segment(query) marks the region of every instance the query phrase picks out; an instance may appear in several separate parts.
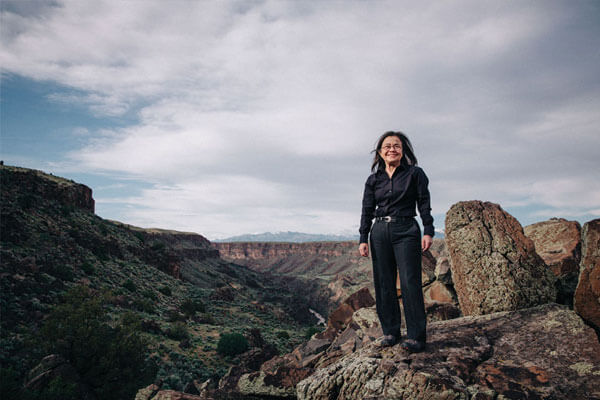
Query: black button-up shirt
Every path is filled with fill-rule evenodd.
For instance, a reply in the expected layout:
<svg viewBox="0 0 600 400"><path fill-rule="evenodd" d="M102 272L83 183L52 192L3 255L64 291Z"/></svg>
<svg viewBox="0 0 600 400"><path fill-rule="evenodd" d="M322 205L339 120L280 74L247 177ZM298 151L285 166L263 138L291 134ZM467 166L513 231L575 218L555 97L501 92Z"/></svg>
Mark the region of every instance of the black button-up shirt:
<svg viewBox="0 0 600 400"><path fill-rule="evenodd" d="M425 235L434 236L433 216L431 216L430 195L428 188L428 179L421 167L401 164L390 178L384 170L380 170L368 177L365 186L362 204L362 211L360 229L360 243L367 243L373 218L386 216L399 217L415 217L417 206L423 225Z"/></svg>

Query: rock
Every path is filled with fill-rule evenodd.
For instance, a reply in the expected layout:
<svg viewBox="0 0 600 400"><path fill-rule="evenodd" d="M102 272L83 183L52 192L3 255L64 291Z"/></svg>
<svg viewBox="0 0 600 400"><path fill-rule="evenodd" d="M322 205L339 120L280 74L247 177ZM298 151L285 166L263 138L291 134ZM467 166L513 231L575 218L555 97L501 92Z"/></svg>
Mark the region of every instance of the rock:
<svg viewBox="0 0 600 400"><path fill-rule="evenodd" d="M456 301L455 295L450 287L441 282L436 280L424 290L424 298L426 302L433 302L431 301L442 303L455 303Z"/></svg>
<svg viewBox="0 0 600 400"><path fill-rule="evenodd" d="M407 354L397 346L381 349L374 342L326 367L317 370L296 385L298 400L353 399L577 399L600 397L600 345L593 330L585 325L576 313L561 305L546 304L537 307L510 312L503 312L479 316L473 316L431 323L428 329L428 347L424 353Z"/></svg>
<svg viewBox="0 0 600 400"><path fill-rule="evenodd" d="M446 214L446 243L451 259L452 277L462 313L466 315L480 315L500 311L515 310L553 301L556 297L555 278L544 262L535 251L533 242L525 236L522 228L518 221L496 204L478 201L467 201L454 204Z"/></svg>
<svg viewBox="0 0 600 400"><path fill-rule="evenodd" d="M582 257L578 284L575 292L574 303L574 308L576 312L596 329L600 334L600 219L595 219L584 224L582 234Z"/></svg>
<svg viewBox="0 0 600 400"><path fill-rule="evenodd" d="M429 251L434 258L437 259L441 257L448 257L448 253L446 248L445 239L441 238L434 237L432 245L429 250Z"/></svg>
<svg viewBox="0 0 600 400"><path fill-rule="evenodd" d="M151 384L146 387L139 390L138 391L135 397L135 400L149 400L155 396L158 392L160 390L160 386L155 384Z"/></svg>
<svg viewBox="0 0 600 400"><path fill-rule="evenodd" d="M198 395L194 395L176 391L174 390L160 390L154 397L149 400L204 400L204 398Z"/></svg>
<svg viewBox="0 0 600 400"><path fill-rule="evenodd" d="M311 374L314 370L335 362L340 358L362 347L365 343L369 343L382 334L376 312L373 307L375 302L367 288L363 288L347 298L337 310L330 315L328 322L328 327L325 331L314 335L308 342L297 347L290 353L272 358L262 364L259 371L255 372L243 367L233 367L219 383L219 395L225 398L237 398L241 395L251 398L272 396L278 398L295 398L295 387L297 383Z"/></svg>
<svg viewBox="0 0 600 400"><path fill-rule="evenodd" d="M461 316L461 312L459 308L456 304L452 303L426 302L425 307L427 319L427 322L440 321L457 318Z"/></svg>
<svg viewBox="0 0 600 400"><path fill-rule="evenodd" d="M450 261L448 257L441 257L437 259L435 270L435 278L442 283L447 284L452 284L452 277L451 272Z"/></svg>
<svg viewBox="0 0 600 400"><path fill-rule="evenodd" d="M376 303L374 299L367 288L363 288L350 296L335 310L330 314L327 323L328 328L326 330L315 335L316 338L321 339L329 339L331 340L339 334L347 325L347 324L351 319L354 312L360 308L373 306Z"/></svg>
<svg viewBox="0 0 600 400"><path fill-rule="evenodd" d="M572 305L573 297L576 287L579 274L579 266L581 258L581 228L578 222L574 221L570 221L560 218L552 218L552 219L523 227L526 236L533 240L537 252L558 279L558 295L557 302L563 304Z"/></svg>
<svg viewBox="0 0 600 400"><path fill-rule="evenodd" d="M533 240L536 251L558 278L574 272L579 273L579 264L581 257L581 228L578 222L574 221L570 221L560 218L553 218L547 221L537 223L524 227L524 232L526 236Z"/></svg>
<svg viewBox="0 0 600 400"><path fill-rule="evenodd" d="M78 208L93 213L95 209L95 202L92 196L92 190L87 186L62 178L52 175L46 174L41 171L11 166L2 166L0 170L2 185L2 190L5 194L14 191L22 193L27 193L32 202L29 206L35 206L35 195L48 200L56 200L65 206Z"/></svg>

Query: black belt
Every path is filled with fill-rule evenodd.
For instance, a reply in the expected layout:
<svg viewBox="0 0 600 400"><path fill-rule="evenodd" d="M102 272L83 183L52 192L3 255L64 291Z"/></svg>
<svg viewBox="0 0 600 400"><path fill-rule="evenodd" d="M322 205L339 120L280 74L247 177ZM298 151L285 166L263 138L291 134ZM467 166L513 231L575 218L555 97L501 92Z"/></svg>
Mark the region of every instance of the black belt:
<svg viewBox="0 0 600 400"><path fill-rule="evenodd" d="M395 222L405 220L413 219L413 217L402 216L396 217L386 216L382 216L384 217L376 217L375 220L379 222Z"/></svg>

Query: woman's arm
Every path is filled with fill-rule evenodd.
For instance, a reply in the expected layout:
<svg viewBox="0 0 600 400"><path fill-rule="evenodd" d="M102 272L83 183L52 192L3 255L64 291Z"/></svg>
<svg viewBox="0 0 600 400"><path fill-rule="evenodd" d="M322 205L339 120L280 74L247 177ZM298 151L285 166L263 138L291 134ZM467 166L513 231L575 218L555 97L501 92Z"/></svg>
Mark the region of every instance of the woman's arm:
<svg viewBox="0 0 600 400"><path fill-rule="evenodd" d="M431 216L430 195L428 188L429 179L421 168L417 168L417 205L424 229L424 235L422 241L422 245L423 251L427 250L431 245L434 234L433 217Z"/></svg>
<svg viewBox="0 0 600 400"><path fill-rule="evenodd" d="M360 235L360 239L359 252L361 256L368 256L368 237L374 214L375 208L374 185L374 175L371 175L366 181L363 195L361 219L359 231Z"/></svg>

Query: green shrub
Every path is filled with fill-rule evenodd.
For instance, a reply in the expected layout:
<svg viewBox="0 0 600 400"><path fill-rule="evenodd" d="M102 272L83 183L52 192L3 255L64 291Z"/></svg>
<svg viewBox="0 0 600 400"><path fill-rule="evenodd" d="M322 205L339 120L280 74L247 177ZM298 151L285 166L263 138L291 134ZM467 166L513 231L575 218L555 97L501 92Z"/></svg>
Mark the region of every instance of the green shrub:
<svg viewBox="0 0 600 400"><path fill-rule="evenodd" d="M144 290L141 294L143 294L141 295L151 300L157 301L158 299L158 297L154 291L147 289L148 290Z"/></svg>
<svg viewBox="0 0 600 400"><path fill-rule="evenodd" d="M39 342L47 354L54 353L62 355L77 370L83 382L91 387L97 398L132 398L138 389L147 385L154 375L151 366L145 363L147 346L141 335L139 318L130 313L124 315L118 325L114 328L107 324L108 314L105 308L106 300L105 296L93 293L84 286L76 286L65 293L63 303L54 307L39 333Z"/></svg>
<svg viewBox="0 0 600 400"><path fill-rule="evenodd" d="M172 291L171 291L170 287L166 286L163 286L158 289L158 291L167 296L171 296L172 295Z"/></svg>
<svg viewBox="0 0 600 400"><path fill-rule="evenodd" d="M171 325L166 331L166 335L170 338L174 340L180 340L187 339L189 338L189 334L187 329L187 325L183 322L178 322L171 324Z"/></svg>
<svg viewBox="0 0 600 400"><path fill-rule="evenodd" d="M306 329L304 336L306 339L310 339L314 334L322 331L322 329L316 326L311 326Z"/></svg>
<svg viewBox="0 0 600 400"><path fill-rule="evenodd" d="M135 298L133 301L133 306L136 310L148 313L148 314L152 314L156 313L156 310L155 303L149 300L150 299L145 299Z"/></svg>
<svg viewBox="0 0 600 400"><path fill-rule="evenodd" d="M242 335L238 333L232 333L228 334L221 334L219 341L217 345L217 352L222 355L230 356L234 356L245 352L248 348L248 343L246 338Z"/></svg>
<svg viewBox="0 0 600 400"><path fill-rule="evenodd" d="M135 292L137 290L136 286L131 279L129 279L123 283L122 286L131 292Z"/></svg>
<svg viewBox="0 0 600 400"><path fill-rule="evenodd" d="M82 270L88 275L93 275L95 274L95 270L94 266L90 263L88 262L84 262L81 266L81 270Z"/></svg>
<svg viewBox="0 0 600 400"><path fill-rule="evenodd" d="M276 336L281 339L286 339L286 340L290 338L290 336L288 332L283 330L281 330L276 333Z"/></svg>
<svg viewBox="0 0 600 400"><path fill-rule="evenodd" d="M185 315L189 317L193 317L196 313L197 312L201 312L201 313L205 312L205 306L200 300L194 299L187 299L181 304L180 309Z"/></svg>
<svg viewBox="0 0 600 400"><path fill-rule="evenodd" d="M143 233L138 231L134 231L134 236L136 236L141 243L144 243L145 241L145 237Z"/></svg>
<svg viewBox="0 0 600 400"><path fill-rule="evenodd" d="M165 314L165 318L170 322L185 322L187 319L187 317L179 312L178 310L174 309L168 309Z"/></svg>
<svg viewBox="0 0 600 400"><path fill-rule="evenodd" d="M150 247L153 250L158 252L162 251L166 248L166 244L165 243L160 241L155 241L157 242L152 243Z"/></svg>

